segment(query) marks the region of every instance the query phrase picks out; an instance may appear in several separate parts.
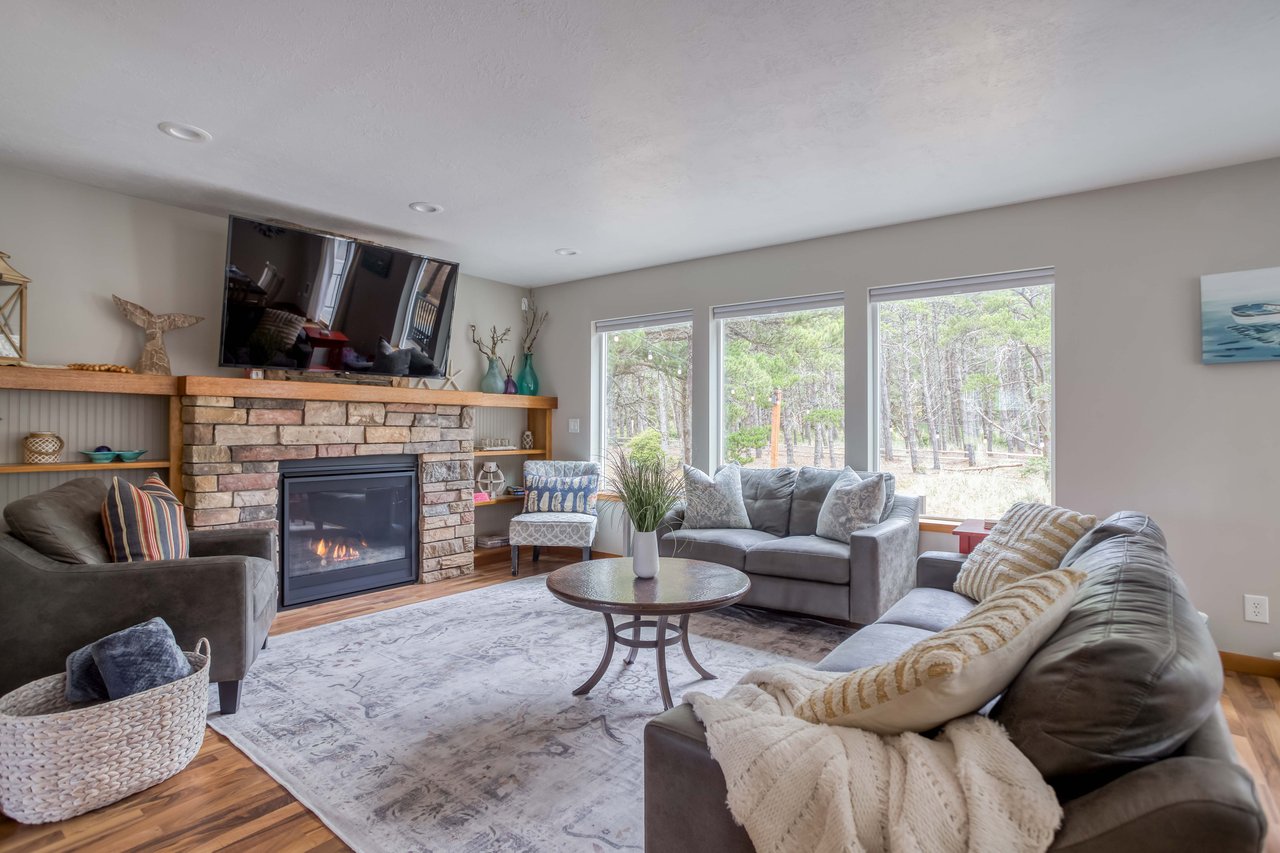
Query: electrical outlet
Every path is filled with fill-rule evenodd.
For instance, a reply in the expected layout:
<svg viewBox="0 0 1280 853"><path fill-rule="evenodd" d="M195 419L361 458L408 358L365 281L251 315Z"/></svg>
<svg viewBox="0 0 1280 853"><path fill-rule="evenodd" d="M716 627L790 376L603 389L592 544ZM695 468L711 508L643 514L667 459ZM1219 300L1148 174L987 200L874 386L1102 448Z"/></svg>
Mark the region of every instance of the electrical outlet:
<svg viewBox="0 0 1280 853"><path fill-rule="evenodd" d="M570 418L568 421L568 432L575 434L580 432L580 419L576 418Z"/></svg>
<svg viewBox="0 0 1280 853"><path fill-rule="evenodd" d="M528 297L522 297L521 302L521 311L528 311Z"/></svg>
<svg viewBox="0 0 1280 853"><path fill-rule="evenodd" d="M1269 601L1267 596L1245 594L1244 599L1244 615L1245 621L1264 623L1269 623Z"/></svg>

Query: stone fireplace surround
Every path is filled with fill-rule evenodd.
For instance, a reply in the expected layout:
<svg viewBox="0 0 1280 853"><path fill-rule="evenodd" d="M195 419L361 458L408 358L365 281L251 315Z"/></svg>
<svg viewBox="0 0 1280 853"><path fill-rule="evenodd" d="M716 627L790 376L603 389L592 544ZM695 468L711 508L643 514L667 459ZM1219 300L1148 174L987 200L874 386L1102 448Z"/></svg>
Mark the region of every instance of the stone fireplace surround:
<svg viewBox="0 0 1280 853"><path fill-rule="evenodd" d="M182 483L189 527L210 529L246 527L278 528L279 462L285 460L411 453L418 456L421 512L419 520L420 582L431 582L469 573L473 570L474 532L473 408L466 406L402 402L358 402L222 396L185 396L181 397Z"/></svg>

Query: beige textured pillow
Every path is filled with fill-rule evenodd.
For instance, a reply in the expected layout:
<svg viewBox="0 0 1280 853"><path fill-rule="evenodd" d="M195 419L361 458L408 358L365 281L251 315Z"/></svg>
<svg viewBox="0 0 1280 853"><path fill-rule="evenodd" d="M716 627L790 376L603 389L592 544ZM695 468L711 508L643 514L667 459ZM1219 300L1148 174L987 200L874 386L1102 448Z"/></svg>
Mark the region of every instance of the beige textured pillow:
<svg viewBox="0 0 1280 853"><path fill-rule="evenodd" d="M1063 622L1085 573L1070 569L1056 569L1011 584L984 601L959 623L913 645L894 660L856 670L815 691L795 708L794 715L810 722L849 726L881 734L927 731L957 717L976 711L1008 687L1034 653Z"/></svg>
<svg viewBox="0 0 1280 853"><path fill-rule="evenodd" d="M1019 502L1005 513L987 537L973 550L965 561L953 585L956 592L981 602L1003 587L1029 576L1057 568L1074 543L1097 523L1096 517L1049 505Z"/></svg>

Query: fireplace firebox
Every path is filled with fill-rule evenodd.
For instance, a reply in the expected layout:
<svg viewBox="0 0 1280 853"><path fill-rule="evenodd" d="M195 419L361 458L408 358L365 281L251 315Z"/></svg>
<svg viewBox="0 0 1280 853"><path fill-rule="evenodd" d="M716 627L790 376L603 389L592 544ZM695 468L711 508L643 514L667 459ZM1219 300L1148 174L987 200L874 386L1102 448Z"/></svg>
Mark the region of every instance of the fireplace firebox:
<svg viewBox="0 0 1280 853"><path fill-rule="evenodd" d="M325 459L293 460L280 462L281 604L288 607L416 581L419 562L417 548L418 497L417 460L412 454Z"/></svg>

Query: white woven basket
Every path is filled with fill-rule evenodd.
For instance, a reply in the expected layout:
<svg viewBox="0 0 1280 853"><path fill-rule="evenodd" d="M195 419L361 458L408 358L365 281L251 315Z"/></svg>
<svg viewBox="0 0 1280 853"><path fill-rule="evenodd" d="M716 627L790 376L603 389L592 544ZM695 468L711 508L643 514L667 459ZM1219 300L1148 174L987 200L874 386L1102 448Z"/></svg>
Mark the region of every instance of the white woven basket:
<svg viewBox="0 0 1280 853"><path fill-rule="evenodd" d="M65 673L34 681L0 698L0 806L8 816L23 823L34 824L63 820L110 804L171 777L193 760L202 743L207 716L210 648L207 639L200 639L195 652L185 653L194 670L191 676L117 700L75 707L65 700Z"/></svg>

